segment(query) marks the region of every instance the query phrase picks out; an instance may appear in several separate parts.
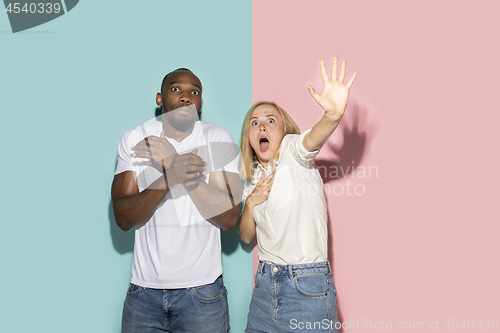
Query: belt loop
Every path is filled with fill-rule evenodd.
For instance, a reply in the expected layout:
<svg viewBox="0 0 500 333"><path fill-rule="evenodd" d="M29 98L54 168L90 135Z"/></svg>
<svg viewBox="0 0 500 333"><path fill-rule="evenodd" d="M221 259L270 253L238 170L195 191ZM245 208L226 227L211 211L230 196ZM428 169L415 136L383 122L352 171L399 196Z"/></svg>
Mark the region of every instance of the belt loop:
<svg viewBox="0 0 500 333"><path fill-rule="evenodd" d="M293 265L288 265L289 276L291 280L292 278L293 280L294 275L293 277Z"/></svg>

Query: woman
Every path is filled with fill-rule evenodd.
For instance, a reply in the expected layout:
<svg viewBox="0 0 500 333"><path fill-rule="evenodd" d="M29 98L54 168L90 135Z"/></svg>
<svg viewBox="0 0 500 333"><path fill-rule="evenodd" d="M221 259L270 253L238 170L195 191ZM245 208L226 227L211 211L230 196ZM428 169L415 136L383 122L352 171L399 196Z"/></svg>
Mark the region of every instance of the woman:
<svg viewBox="0 0 500 333"><path fill-rule="evenodd" d="M246 332L294 332L303 328L310 332L337 332L335 325L337 320L336 293L327 256L327 213L322 181L313 159L338 125L346 108L350 88L357 75L356 71L346 85L344 82L346 64L344 60L337 81L337 57L333 58L332 81L328 77L323 59L320 64L324 87L323 93L319 94L308 84L309 93L324 110L324 115L312 129L300 135L299 128L287 113L273 102L259 102L252 106L245 118L242 131L240 171L246 182L244 191L245 205L238 223L238 230L243 241L249 243L257 235L259 264L255 279L255 286L249 311Z"/></svg>

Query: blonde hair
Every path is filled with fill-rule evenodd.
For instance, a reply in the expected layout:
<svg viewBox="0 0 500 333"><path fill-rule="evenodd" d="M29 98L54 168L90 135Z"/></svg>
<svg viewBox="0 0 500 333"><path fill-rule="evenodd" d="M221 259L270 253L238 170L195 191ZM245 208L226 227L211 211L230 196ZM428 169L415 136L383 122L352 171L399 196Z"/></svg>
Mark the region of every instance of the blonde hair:
<svg viewBox="0 0 500 333"><path fill-rule="evenodd" d="M242 179L251 179L256 166L259 162L255 153L250 144L248 135L253 112L258 106L265 105L270 105L276 108L279 113L280 113L283 124L283 137L288 134L300 134L300 129L286 111L285 111L274 102L264 101L260 101L251 106L244 119L241 135L240 150L241 150L239 164L240 175ZM279 148L272 160L275 161L279 159L280 148Z"/></svg>

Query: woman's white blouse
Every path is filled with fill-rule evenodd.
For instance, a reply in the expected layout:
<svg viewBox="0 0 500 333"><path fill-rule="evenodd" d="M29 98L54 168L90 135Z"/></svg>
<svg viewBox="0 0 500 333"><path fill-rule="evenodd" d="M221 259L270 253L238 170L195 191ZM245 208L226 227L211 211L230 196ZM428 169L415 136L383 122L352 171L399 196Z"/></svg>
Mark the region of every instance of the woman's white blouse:
<svg viewBox="0 0 500 333"><path fill-rule="evenodd" d="M256 223L256 232L258 244L258 254L259 260L276 264L297 264L322 262L327 260L327 214L326 201L323 190L323 183L315 164L314 159L320 150L309 152L303 147L302 140L307 131L300 135L286 135L282 141L278 163L269 163L266 171L260 163L256 169L252 178L246 182L243 195L245 200L252 192L264 171L266 176L276 170L275 178L268 199L260 205L256 206L253 212L253 216Z"/></svg>

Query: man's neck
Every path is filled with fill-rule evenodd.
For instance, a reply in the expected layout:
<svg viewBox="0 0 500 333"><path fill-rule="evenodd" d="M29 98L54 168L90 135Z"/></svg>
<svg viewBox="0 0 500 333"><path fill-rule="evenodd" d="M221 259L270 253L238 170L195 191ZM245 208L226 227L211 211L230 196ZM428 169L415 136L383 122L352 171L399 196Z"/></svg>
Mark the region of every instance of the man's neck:
<svg viewBox="0 0 500 333"><path fill-rule="evenodd" d="M180 142L189 136L192 132L196 123L196 121L191 128L185 131L181 131L173 127L167 122L163 122L162 129L163 127L164 135L168 138L169 138L173 139L178 142Z"/></svg>

